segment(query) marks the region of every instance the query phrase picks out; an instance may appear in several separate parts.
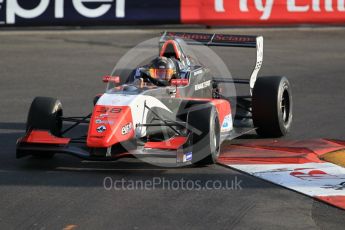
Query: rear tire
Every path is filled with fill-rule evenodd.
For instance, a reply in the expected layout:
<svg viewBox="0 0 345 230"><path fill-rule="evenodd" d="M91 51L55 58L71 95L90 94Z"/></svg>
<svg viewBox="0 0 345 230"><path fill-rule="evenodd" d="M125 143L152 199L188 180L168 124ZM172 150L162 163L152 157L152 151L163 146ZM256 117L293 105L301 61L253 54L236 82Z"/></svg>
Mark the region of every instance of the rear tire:
<svg viewBox="0 0 345 230"><path fill-rule="evenodd" d="M202 166L216 163L219 156L220 150L220 127L218 114L216 108L211 104L199 104L191 107L189 112L187 116L187 123L190 129L196 129L201 132L192 132L192 152L193 156L192 161L196 166Z"/></svg>
<svg viewBox="0 0 345 230"><path fill-rule="evenodd" d="M36 97L31 104L27 120L26 131L33 129L42 130L46 130L55 136L60 137L62 128L62 122L61 118L63 114L62 105L60 101L56 99L48 97ZM32 155L39 158L50 158L54 156L54 153L33 153Z"/></svg>
<svg viewBox="0 0 345 230"><path fill-rule="evenodd" d="M256 133L263 137L280 137L286 135L290 130L293 116L292 112L293 104L290 84L286 77L276 76L272 76L268 77L264 77L258 78L256 82L253 90L252 103L252 114L254 126L257 127Z"/></svg>

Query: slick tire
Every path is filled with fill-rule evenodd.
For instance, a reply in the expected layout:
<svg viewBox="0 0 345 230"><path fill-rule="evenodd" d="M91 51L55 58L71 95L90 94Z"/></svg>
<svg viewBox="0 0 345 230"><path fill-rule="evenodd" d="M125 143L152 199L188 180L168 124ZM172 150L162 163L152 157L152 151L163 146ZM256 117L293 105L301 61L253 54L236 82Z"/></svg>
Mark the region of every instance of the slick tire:
<svg viewBox="0 0 345 230"><path fill-rule="evenodd" d="M26 131L33 129L42 130L46 130L55 136L60 137L62 128L62 121L60 118L62 117L63 113L62 105L60 101L56 99L48 97L36 97L33 101L30 107L29 113L27 118ZM54 153L33 153L32 156L40 158L50 158L54 156Z"/></svg>
<svg viewBox="0 0 345 230"><path fill-rule="evenodd" d="M263 137L279 137L284 136L290 131L291 127L292 120L293 114L293 105L291 89L290 84L286 77L278 76L271 76L267 77L259 77L256 82L253 90L252 101L252 114L254 126L258 129L256 129L257 134Z"/></svg>
<svg viewBox="0 0 345 230"><path fill-rule="evenodd" d="M192 162L197 166L203 166L216 163L219 156L220 150L220 130L219 119L218 114L216 108L212 104L208 103L208 104L195 105L190 108L187 115L187 119L188 129L192 131L192 155L193 153Z"/></svg>

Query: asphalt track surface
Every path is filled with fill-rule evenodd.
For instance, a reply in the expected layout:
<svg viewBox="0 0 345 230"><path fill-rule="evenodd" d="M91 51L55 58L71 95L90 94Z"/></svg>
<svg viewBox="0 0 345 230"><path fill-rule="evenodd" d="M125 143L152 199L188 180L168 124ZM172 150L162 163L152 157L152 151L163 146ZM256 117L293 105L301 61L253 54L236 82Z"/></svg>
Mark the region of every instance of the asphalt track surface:
<svg viewBox="0 0 345 230"><path fill-rule="evenodd" d="M44 161L32 158L15 160L15 141L23 134L27 112L32 99L39 95L58 97L62 101L65 115L87 114L92 107L92 97L105 89L100 77L108 74L122 55L137 43L156 36L160 30L142 29L138 30L55 31L0 32L0 228L5 229L61 229L65 227L81 229L285 229L344 229L345 212L297 193L219 165L200 168L167 169L154 167L134 159L110 163L82 162L78 159L63 155ZM216 32L239 34L262 34L265 38L264 66L260 75L286 75L291 81L295 105L293 131L285 138L292 139L319 138L323 137L345 139L345 124L344 120L345 104L345 61L344 28L312 28L290 29L220 29ZM236 179L241 181L241 190L199 190L167 189L161 186L151 190L107 190L102 186L105 176L117 180L152 180L157 177L172 181L181 179L205 182L209 180L231 181ZM254 55L249 50L233 49L224 49L215 50L228 65L234 75L247 76L254 61ZM250 135L241 141L251 141L256 135ZM186 29L203 32L214 32L214 30Z"/></svg>

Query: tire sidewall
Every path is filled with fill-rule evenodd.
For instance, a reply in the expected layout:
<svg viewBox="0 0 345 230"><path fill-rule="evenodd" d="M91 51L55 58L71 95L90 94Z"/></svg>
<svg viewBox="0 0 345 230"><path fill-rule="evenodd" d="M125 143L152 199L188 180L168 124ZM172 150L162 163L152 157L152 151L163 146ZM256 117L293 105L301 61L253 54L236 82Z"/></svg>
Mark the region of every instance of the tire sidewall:
<svg viewBox="0 0 345 230"><path fill-rule="evenodd" d="M201 106L206 106L196 112L192 112L194 113L192 117L189 117L189 119L197 119L197 121L194 120L191 122L194 127L202 132L201 136L195 133L191 134L193 135L192 150L193 148L193 163L200 165L204 165L211 164L215 163L219 155L220 130L218 114L215 107L209 103Z"/></svg>
<svg viewBox="0 0 345 230"><path fill-rule="evenodd" d="M48 130L52 134L59 137L61 136L62 125L62 121L60 118L63 114L62 105L60 101L54 98L44 97L36 97L31 104L27 120L26 129L28 131L31 129L44 130Z"/></svg>
<svg viewBox="0 0 345 230"><path fill-rule="evenodd" d="M278 76L259 77L255 83L252 97L252 117L254 125L257 128L256 131L260 136L265 137L280 137L286 135L289 131L291 127L292 121L293 112L292 110L293 106L291 89L290 84L286 77ZM281 105L285 91L288 93L288 97L289 111L288 118L286 122L283 119L283 115Z"/></svg>
<svg viewBox="0 0 345 230"><path fill-rule="evenodd" d="M210 125L210 148L211 154L213 161L215 164L219 156L220 150L220 127L218 114L215 108L213 107L211 114Z"/></svg>
<svg viewBox="0 0 345 230"><path fill-rule="evenodd" d="M292 102L292 98L291 89L290 85L288 81L284 76L281 80L278 91L277 96L277 119L279 123L280 129L283 135L285 135L290 131L292 120L292 107L293 109ZM287 121L286 123L283 119L283 114L281 108L281 104L283 99L283 95L286 90L288 92L289 108L289 112Z"/></svg>

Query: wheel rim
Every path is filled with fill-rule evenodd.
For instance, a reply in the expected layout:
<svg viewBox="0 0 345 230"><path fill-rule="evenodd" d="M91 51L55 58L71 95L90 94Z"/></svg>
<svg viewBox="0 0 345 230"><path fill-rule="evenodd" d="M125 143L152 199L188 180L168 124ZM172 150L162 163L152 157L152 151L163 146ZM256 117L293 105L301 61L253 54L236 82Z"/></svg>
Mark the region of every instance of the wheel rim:
<svg viewBox="0 0 345 230"><path fill-rule="evenodd" d="M219 150L220 148L218 142L219 142L219 138L217 136L218 131L219 127L218 128L217 123L219 123L218 119L217 118L213 120L212 128L213 127L214 127L212 132L211 140L213 141L214 151L215 154L214 154L217 158L219 155Z"/></svg>
<svg viewBox="0 0 345 230"><path fill-rule="evenodd" d="M210 125L210 142L211 140L214 148L215 150L216 148L216 137L214 129L215 127L215 122L212 118L211 120Z"/></svg>
<svg viewBox="0 0 345 230"><path fill-rule="evenodd" d="M289 122L290 114L290 99L289 92L286 90L284 90L281 101L280 106L281 113L282 115L282 119L285 125Z"/></svg>
<svg viewBox="0 0 345 230"><path fill-rule="evenodd" d="M213 143L216 154L217 152L217 138L214 131L213 136Z"/></svg>

